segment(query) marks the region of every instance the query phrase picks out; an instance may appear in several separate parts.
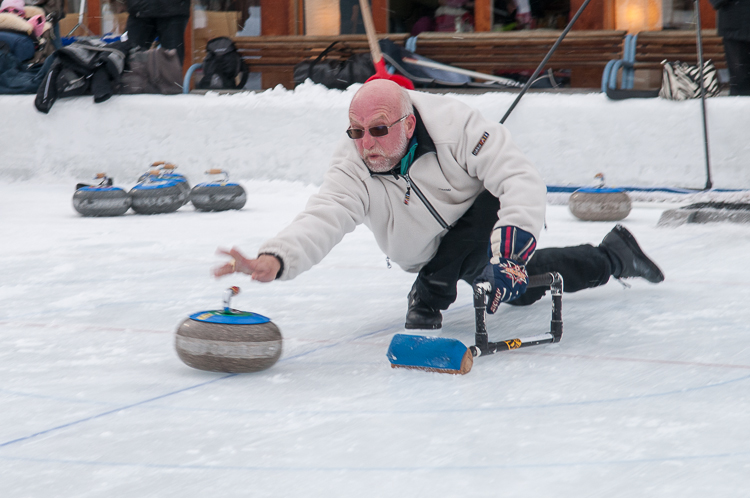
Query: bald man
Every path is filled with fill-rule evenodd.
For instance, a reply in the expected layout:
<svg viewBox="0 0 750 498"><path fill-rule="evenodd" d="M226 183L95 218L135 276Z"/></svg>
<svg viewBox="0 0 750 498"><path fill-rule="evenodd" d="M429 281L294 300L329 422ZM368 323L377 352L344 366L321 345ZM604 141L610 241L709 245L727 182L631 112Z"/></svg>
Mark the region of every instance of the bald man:
<svg viewBox="0 0 750 498"><path fill-rule="evenodd" d="M321 261L329 251L361 222L370 227L381 250L405 271L419 273L408 297L406 329L436 329L442 326L442 312L456 300L458 281L484 280L492 285L487 312L494 313L502 302L532 303L544 294L544 289L530 293L525 301L517 299L526 291L528 274L526 266L533 254L545 217L546 187L535 167L513 142L505 126L484 119L478 111L448 97L408 91L387 80L375 80L363 85L353 98L349 110L350 125L338 145L319 192L310 198L304 211L273 238L260 245L258 258L248 259L239 250L219 251L233 259L213 271L217 277L236 272L247 273L260 282L292 279ZM631 234L618 225L598 248L588 245L572 248L539 250L543 257L532 274L555 270L563 274L566 292L604 284L613 273L617 277L643 276L652 281L663 279L660 270L641 252ZM635 259L640 266L634 270Z"/></svg>

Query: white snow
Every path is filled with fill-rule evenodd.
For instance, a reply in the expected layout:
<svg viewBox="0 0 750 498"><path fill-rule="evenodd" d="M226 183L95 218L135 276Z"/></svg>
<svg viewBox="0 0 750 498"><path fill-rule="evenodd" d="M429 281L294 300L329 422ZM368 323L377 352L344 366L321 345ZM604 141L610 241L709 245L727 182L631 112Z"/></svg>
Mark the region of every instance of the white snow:
<svg viewBox="0 0 750 498"><path fill-rule="evenodd" d="M60 177L75 181L88 178L93 172L106 171L122 184L132 185L143 171L155 160L168 160L178 165L181 172L198 179L207 168L226 168L238 179L274 179L319 184L333 150L348 125L346 109L358 85L342 92L307 83L293 92L280 88L260 93L165 96L157 95L116 96L103 104L94 104L91 97L60 99L46 116L35 109L29 96L0 96L2 116L9 119L0 136L3 164L0 174L6 179ZM655 99L612 101L601 93L561 95L531 93L524 96L506 123L515 140L535 162L548 184L591 184L596 173L603 172L610 185L662 186L704 188L705 172L703 130L699 100L678 102ZM746 140L750 122L750 100L738 96L707 99L707 115L714 186L721 188L750 188L750 140ZM516 93L489 93L482 95L457 95L459 99L481 110L488 119L500 120L515 98Z"/></svg>
<svg viewBox="0 0 750 498"><path fill-rule="evenodd" d="M251 96L127 96L94 106L89 97L60 100L47 117L34 111L31 97L0 97L2 165L0 171L0 492L3 497L272 497L351 496L668 497L744 496L750 484L750 383L748 226L729 223L657 228L655 223L668 204L638 203L624 223L667 275L659 286L635 279L628 290L616 283L564 296L565 333L561 342L478 359L465 377L390 368L385 355L392 334L401 332L412 275L390 269L364 226L347 236L320 265L295 280L262 285L238 276L214 281L208 270L220 261L215 248L237 246L249 254L295 216L315 190L336 140L346 126L346 105L353 94L307 86L296 92L274 90ZM507 124L551 184L587 184L602 170L611 184L701 187L705 181L699 104L650 101L609 102L602 95L526 95ZM126 187L154 160L171 160L196 184L207 167L226 167L248 190L248 203L242 211L200 214L188 206L168 215L82 218L70 206L75 183L104 170ZM174 330L191 312L219 308L225 288L243 287L233 306L270 316L284 333L283 357L270 369L256 374L230 375L196 371L181 363L174 350ZM719 187L750 188L750 98L716 98L708 101L714 176ZM564 206L549 206L541 247L598 243L614 224L577 222ZM488 322L492 339L537 335L549 327L550 297L528 308L505 308ZM472 344L474 327L469 286L461 284L458 301L446 314L441 335ZM498 120L512 100L510 93L457 97Z"/></svg>

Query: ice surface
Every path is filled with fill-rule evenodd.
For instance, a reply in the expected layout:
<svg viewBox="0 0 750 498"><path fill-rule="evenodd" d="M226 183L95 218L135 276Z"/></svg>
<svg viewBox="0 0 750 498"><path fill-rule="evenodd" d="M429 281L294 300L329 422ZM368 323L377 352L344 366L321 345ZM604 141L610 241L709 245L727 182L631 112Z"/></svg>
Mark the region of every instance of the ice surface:
<svg viewBox="0 0 750 498"><path fill-rule="evenodd" d="M625 224L667 275L662 285L633 280L628 290L616 283L564 296L565 333L561 342L477 359L469 375L455 376L391 368L385 355L392 334L401 332L413 276L387 266L369 231L363 227L348 235L321 264L293 281L261 285L237 276L214 281L208 270L220 261L215 248L237 246L251 254L299 211L315 188L303 161L289 165L290 181L254 179L255 168L236 161L249 199L243 211L200 213L187 206L174 214L95 219L77 216L71 205L75 170L46 164L26 181L0 181L0 495L4 497L270 497L351 496L672 497L743 496L750 485L750 388L748 228L744 225L716 224L655 228L665 204L636 203ZM173 346L175 327L192 312L220 307L224 289L232 285L243 287L232 306L271 317L284 333L284 354L273 368L256 374L230 375L196 371L179 362ZM117 165L116 155L128 148L145 160L167 159L180 143L191 148L190 138L167 131L143 150L95 127L77 131L82 142L59 144L58 151L85 159L86 146L101 141L116 152L96 156L100 164ZM285 109L302 96L285 93L265 126L283 129L298 139L289 157L310 151L314 169L328 150L316 142L335 126L323 119L318 130L307 114ZM550 206L540 247L598 243L614 224L579 222L562 206ZM550 323L549 297L529 308L504 308L487 322L493 340L544 333ZM78 98L56 104L48 118L58 123L114 106L125 129L145 106L133 99L133 112L118 99L98 106ZM457 303L446 314L441 335L472 343L474 326L469 286L461 285ZM235 137L237 147L273 148L251 134ZM175 116L198 112L209 97L183 109L174 103ZM571 101L539 98L554 114ZM660 171L643 169L644 181L661 182ZM0 99L0 108L14 109L20 98ZM592 147L580 157L589 164L599 160ZM743 157L747 140L725 153ZM10 134L30 143L30 129ZM200 148L222 138L209 133ZM248 99L247 122L257 128ZM147 133L158 126L143 119ZM683 138L684 148L694 147L693 139ZM335 114L345 113L346 105L335 105Z"/></svg>

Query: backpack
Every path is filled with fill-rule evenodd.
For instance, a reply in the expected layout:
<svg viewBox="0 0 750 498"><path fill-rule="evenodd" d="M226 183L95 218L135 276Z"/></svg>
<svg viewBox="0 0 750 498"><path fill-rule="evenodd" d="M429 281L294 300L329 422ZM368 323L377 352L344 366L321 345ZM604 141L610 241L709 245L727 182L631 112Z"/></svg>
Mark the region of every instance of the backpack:
<svg viewBox="0 0 750 498"><path fill-rule="evenodd" d="M208 41L206 48L206 56L203 63L203 76L195 87L199 89L240 89L244 87L248 77L249 71L231 39L227 37L219 37ZM239 75L240 81L236 82Z"/></svg>

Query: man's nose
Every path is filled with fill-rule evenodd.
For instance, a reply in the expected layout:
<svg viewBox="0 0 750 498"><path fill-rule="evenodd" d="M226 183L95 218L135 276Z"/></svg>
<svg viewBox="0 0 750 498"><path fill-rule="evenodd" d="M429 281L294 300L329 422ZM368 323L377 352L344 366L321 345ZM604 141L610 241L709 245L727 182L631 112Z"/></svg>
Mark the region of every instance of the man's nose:
<svg viewBox="0 0 750 498"><path fill-rule="evenodd" d="M362 144L365 149L369 149L376 144L376 140L375 139L369 132L369 130L365 129L364 134L361 140L362 140Z"/></svg>

